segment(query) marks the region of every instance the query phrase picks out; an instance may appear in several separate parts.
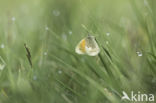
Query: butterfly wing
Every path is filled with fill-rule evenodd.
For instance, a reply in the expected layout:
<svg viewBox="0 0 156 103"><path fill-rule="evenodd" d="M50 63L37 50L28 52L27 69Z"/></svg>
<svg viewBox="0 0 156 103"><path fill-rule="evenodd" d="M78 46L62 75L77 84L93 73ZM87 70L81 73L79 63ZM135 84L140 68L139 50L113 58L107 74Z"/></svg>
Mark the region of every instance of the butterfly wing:
<svg viewBox="0 0 156 103"><path fill-rule="evenodd" d="M75 52L78 54L85 54L86 50L85 46L86 44L86 39L82 39L78 44L75 49Z"/></svg>
<svg viewBox="0 0 156 103"><path fill-rule="evenodd" d="M90 56L96 56L100 51L100 49L96 41L94 36L90 36L86 38L86 47L85 45L86 53Z"/></svg>

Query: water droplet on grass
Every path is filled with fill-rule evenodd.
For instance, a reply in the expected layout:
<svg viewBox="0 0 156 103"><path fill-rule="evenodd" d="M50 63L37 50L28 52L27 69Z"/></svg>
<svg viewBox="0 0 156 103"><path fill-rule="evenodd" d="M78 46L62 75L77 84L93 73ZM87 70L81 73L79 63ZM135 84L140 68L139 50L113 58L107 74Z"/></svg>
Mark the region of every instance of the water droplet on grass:
<svg viewBox="0 0 156 103"><path fill-rule="evenodd" d="M3 70L5 67L5 65L1 64L0 65L0 70Z"/></svg>
<svg viewBox="0 0 156 103"><path fill-rule="evenodd" d="M45 57L47 54L47 52L44 52Z"/></svg>
<svg viewBox="0 0 156 103"><path fill-rule="evenodd" d="M72 35L72 31L69 31L69 35Z"/></svg>
<svg viewBox="0 0 156 103"><path fill-rule="evenodd" d="M58 70L58 74L62 74L62 71L60 70Z"/></svg>
<svg viewBox="0 0 156 103"><path fill-rule="evenodd" d="M3 44L2 43L0 47L3 48L6 46Z"/></svg>
<svg viewBox="0 0 156 103"><path fill-rule="evenodd" d="M60 11L56 10L53 10L53 15L55 16L59 16L60 15Z"/></svg>
<svg viewBox="0 0 156 103"><path fill-rule="evenodd" d="M110 33L108 32L105 34L108 36L110 36Z"/></svg>
<svg viewBox="0 0 156 103"><path fill-rule="evenodd" d="M47 31L50 29L46 26L45 29Z"/></svg>
<svg viewBox="0 0 156 103"><path fill-rule="evenodd" d="M139 57L143 56L144 55L140 52L136 52Z"/></svg>
<svg viewBox="0 0 156 103"><path fill-rule="evenodd" d="M10 19L14 22L16 19L17 18L13 17Z"/></svg>

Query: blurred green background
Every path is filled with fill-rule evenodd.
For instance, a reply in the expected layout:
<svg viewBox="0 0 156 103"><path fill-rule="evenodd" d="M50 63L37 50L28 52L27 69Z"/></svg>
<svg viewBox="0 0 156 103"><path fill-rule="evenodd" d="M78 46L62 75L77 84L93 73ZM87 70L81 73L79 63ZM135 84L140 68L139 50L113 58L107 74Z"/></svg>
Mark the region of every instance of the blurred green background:
<svg viewBox="0 0 156 103"><path fill-rule="evenodd" d="M3 1L1 0L0 3L0 103L131 103L128 101L121 101L122 91L124 91L130 95L130 91L145 93L150 94L148 93L156 94L156 17L156 1L152 0L7 0ZM92 57L85 55L79 55L75 53L75 48L79 41L87 36L88 32L92 35L96 37L98 43L101 50L99 56ZM27 58L27 53L24 47L24 43L26 43L33 57L31 58L33 66L31 67Z"/></svg>

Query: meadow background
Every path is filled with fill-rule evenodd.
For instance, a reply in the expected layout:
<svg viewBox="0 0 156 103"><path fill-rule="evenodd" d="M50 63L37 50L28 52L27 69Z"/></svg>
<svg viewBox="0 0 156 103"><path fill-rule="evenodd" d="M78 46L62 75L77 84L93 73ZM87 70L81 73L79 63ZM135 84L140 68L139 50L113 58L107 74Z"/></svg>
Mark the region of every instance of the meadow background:
<svg viewBox="0 0 156 103"><path fill-rule="evenodd" d="M0 3L0 103L131 103L128 101L121 101L122 91L126 91L129 95L131 91L145 93L151 93L156 95L156 17L156 0L7 0L3 1L1 0ZM96 37L101 51L98 56L92 57L85 55L79 55L75 53L75 47L79 41L88 35L88 31L92 35ZM27 53L24 47L25 42L31 53L32 57L31 59L33 66L31 67L27 58Z"/></svg>

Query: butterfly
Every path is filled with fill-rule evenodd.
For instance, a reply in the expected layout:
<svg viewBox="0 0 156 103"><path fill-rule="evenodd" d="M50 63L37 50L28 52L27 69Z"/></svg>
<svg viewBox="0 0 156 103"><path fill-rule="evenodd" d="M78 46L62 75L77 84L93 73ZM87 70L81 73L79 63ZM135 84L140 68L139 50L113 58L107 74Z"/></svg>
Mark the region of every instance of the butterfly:
<svg viewBox="0 0 156 103"><path fill-rule="evenodd" d="M96 41L94 36L88 35L88 36L81 40L78 44L75 49L75 52L78 54L86 54L90 56L95 56L99 54L100 50L100 49Z"/></svg>

